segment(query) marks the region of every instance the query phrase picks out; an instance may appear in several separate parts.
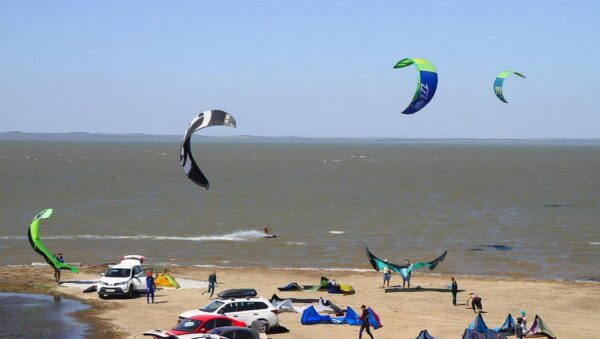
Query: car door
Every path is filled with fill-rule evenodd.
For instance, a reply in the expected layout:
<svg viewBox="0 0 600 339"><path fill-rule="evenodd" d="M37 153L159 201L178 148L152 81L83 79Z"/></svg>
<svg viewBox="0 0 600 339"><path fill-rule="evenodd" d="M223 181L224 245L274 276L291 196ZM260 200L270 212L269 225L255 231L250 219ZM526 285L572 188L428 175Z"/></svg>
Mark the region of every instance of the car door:
<svg viewBox="0 0 600 339"><path fill-rule="evenodd" d="M215 328L223 327L228 326L232 326L232 321L228 319L221 318L217 318L215 324Z"/></svg>
<svg viewBox="0 0 600 339"><path fill-rule="evenodd" d="M132 270L132 281L135 290L142 291L146 289L146 284L143 269L139 266L134 266Z"/></svg>
<svg viewBox="0 0 600 339"><path fill-rule="evenodd" d="M209 320L204 322L201 327L201 330L199 330L199 333L207 333L211 331L213 329L217 327L215 319L211 319Z"/></svg>
<svg viewBox="0 0 600 339"><path fill-rule="evenodd" d="M245 322L248 327L254 320L259 319L259 314L257 312L256 307L256 303L252 301L245 301L243 302L238 302L238 311L237 313L239 316L238 320Z"/></svg>
<svg viewBox="0 0 600 339"><path fill-rule="evenodd" d="M253 312L259 315L254 319L262 319L269 320L272 315L271 311L266 303L258 301L256 302L255 303L255 312Z"/></svg>
<svg viewBox="0 0 600 339"><path fill-rule="evenodd" d="M237 320L240 320L238 313L238 304L237 302L233 302L220 307L222 308L218 310L218 313Z"/></svg>

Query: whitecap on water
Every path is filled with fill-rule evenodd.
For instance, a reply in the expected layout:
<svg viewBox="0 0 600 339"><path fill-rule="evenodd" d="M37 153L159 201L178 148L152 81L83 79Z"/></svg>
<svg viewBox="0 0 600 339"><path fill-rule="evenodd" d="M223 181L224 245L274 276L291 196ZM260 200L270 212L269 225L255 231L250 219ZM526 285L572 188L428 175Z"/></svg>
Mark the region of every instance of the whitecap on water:
<svg viewBox="0 0 600 339"><path fill-rule="evenodd" d="M346 233L344 231L330 230L329 233L332 234L342 234Z"/></svg>

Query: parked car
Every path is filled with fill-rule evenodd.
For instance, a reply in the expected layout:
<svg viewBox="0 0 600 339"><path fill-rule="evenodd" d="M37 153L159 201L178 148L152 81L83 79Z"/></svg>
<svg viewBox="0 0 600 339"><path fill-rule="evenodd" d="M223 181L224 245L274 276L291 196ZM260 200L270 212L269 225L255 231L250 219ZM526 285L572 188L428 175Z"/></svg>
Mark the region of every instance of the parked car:
<svg viewBox="0 0 600 339"><path fill-rule="evenodd" d="M144 293L146 288L145 277L144 271L142 265L145 259L145 257L137 255L128 255L122 257L119 264L111 266L102 276L97 285L97 290L100 298L105 298L112 295L118 295L122 296L133 297L135 293Z"/></svg>
<svg viewBox="0 0 600 339"><path fill-rule="evenodd" d="M198 315L215 314L220 314L243 322L248 326L254 321L259 320L265 322L267 328L274 328L279 326L278 311L267 299L258 297L252 298L242 298L220 299L213 300L211 303L199 309L184 312L179 315L179 322Z"/></svg>
<svg viewBox="0 0 600 339"><path fill-rule="evenodd" d="M209 332L209 334L215 334L228 339L261 339L259 332L253 329L240 327L228 326L230 327L224 327L216 328Z"/></svg>
<svg viewBox="0 0 600 339"><path fill-rule="evenodd" d="M152 335L155 337L164 337L165 334L170 335L175 335L179 336L187 334L203 333L207 333L215 328L229 326L246 327L246 323L224 316L216 314L209 314L207 315L200 315L185 319L177 324L174 328L168 331L156 330L145 332L144 335Z"/></svg>

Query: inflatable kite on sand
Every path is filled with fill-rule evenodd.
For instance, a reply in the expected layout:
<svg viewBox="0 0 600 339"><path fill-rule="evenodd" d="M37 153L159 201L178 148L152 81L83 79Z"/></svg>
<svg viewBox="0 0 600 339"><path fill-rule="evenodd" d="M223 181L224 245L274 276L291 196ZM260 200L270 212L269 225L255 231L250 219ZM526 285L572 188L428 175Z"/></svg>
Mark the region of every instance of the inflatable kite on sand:
<svg viewBox="0 0 600 339"><path fill-rule="evenodd" d="M75 273L80 273L76 267L61 262L57 259L54 256L46 247L42 242L40 238L39 226L41 219L48 219L52 215L53 211L52 209L46 209L37 214L34 218L29 227L28 232L28 238L33 249L45 259L48 264L52 266L56 270L69 270Z"/></svg>
<svg viewBox="0 0 600 339"><path fill-rule="evenodd" d="M400 274L404 277L408 276L414 269L425 267L429 268L430 271L436 268L438 264L444 260L447 253L447 250L441 255L435 259L431 261L427 262L419 262L413 263L409 265L403 265L393 264L380 259L371 253L367 246L366 251L367 257L369 261L375 270L378 271L382 270L386 265L391 270Z"/></svg>
<svg viewBox="0 0 600 339"><path fill-rule="evenodd" d="M195 160L191 152L191 137L193 133L207 127L216 126L221 126L236 127L236 122L233 116L221 110L209 110L201 113L191 121L186 130L181 147L180 155L181 165L183 168L186 176L195 183L209 190L209 184L208 180L197 165Z"/></svg>

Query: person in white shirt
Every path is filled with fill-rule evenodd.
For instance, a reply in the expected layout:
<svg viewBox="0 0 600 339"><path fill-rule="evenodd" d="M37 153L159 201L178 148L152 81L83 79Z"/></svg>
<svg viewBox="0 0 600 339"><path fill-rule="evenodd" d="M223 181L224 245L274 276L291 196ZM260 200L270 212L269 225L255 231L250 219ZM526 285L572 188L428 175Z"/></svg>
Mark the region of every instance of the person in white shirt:
<svg viewBox="0 0 600 339"><path fill-rule="evenodd" d="M389 267L389 266L386 265L383 269L383 288L385 288L386 287L386 283L387 281L387 286L388 288L391 277L391 271ZM388 261L387 259L383 260L387 263Z"/></svg>

